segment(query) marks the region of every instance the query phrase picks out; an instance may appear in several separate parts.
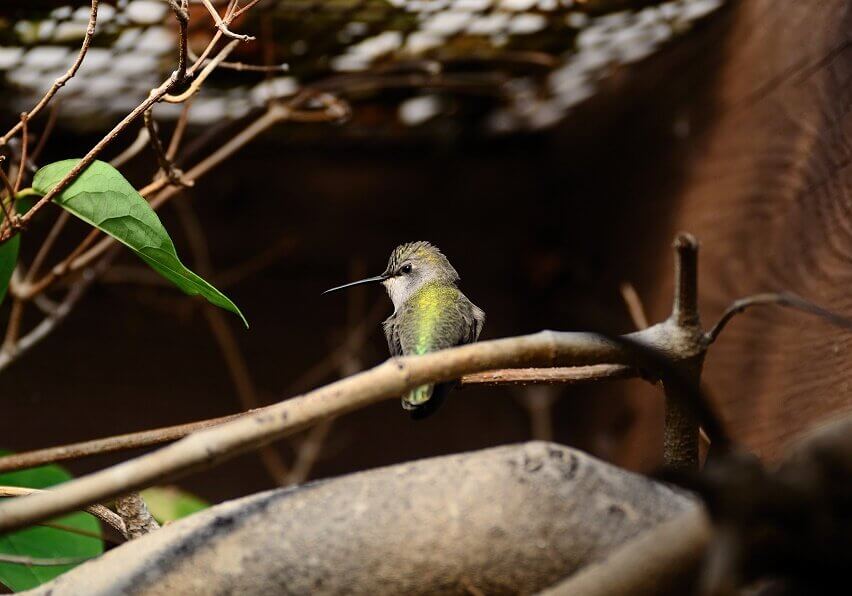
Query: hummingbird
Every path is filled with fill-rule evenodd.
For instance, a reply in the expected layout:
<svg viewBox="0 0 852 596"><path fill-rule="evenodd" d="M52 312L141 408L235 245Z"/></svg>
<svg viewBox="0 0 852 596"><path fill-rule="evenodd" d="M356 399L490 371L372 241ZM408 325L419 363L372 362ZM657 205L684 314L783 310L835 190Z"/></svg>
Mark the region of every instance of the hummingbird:
<svg viewBox="0 0 852 596"><path fill-rule="evenodd" d="M382 323L391 356L418 355L478 341L486 317L484 311L472 303L457 287L460 277L445 255L435 246L425 240L398 245L392 252L386 268L382 274L328 289L324 294L357 285L378 282L385 286L395 311ZM411 412L412 418L421 419L434 412L457 382L421 385L401 398L403 408Z"/></svg>

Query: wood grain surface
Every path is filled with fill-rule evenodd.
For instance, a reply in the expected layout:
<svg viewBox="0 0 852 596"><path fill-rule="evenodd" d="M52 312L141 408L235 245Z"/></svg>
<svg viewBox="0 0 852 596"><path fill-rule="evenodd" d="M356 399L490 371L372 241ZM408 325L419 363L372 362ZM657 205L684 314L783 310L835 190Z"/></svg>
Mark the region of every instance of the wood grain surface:
<svg viewBox="0 0 852 596"><path fill-rule="evenodd" d="M689 122L688 129L698 131L684 139L686 154L680 186L674 192L672 219L660 236L651 312L662 313L668 308L671 268L662 244L678 230L689 230L701 240L700 275L700 304L705 325L711 325L729 302L741 296L766 291L789 289L827 308L852 317L852 178L850 136L852 132L852 3L840 0L785 1L749 0L736 6L730 26L718 49L722 62L709 99L712 106L702 121ZM709 353L704 376L735 436L766 459L774 459L791 436L825 418L852 407L852 358L849 353L852 335L806 315L765 306L736 318ZM656 415L651 407L645 421Z"/></svg>

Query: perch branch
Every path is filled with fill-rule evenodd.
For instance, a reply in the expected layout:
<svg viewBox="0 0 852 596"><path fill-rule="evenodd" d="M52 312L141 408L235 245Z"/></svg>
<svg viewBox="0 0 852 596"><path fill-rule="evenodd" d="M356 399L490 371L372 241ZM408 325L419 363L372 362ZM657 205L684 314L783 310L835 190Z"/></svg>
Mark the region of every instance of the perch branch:
<svg viewBox="0 0 852 596"><path fill-rule="evenodd" d="M531 335L480 342L424 355L395 358L369 370L206 430L196 433L157 451L64 484L56 490L0 504L0 532L30 525L90 503L101 501L166 480L174 480L191 472L211 466L333 416L337 416L389 398L394 398L419 385L461 378L465 374L508 367L587 365L601 363L642 364L635 361L635 352L623 344L592 333L542 331ZM632 340L653 347L676 363L695 358L695 346L683 344L679 329L668 321L631 335Z"/></svg>
<svg viewBox="0 0 852 596"><path fill-rule="evenodd" d="M0 473L76 459L154 446L175 441L202 430L249 415L264 412L267 408L258 409L210 419L120 435L4 456L0 457ZM478 384L489 386L547 384L555 383L553 371L557 371L559 383L582 383L636 377L635 368L619 365L599 365L584 367L562 368L534 368L497 370L463 376L461 386L466 387ZM307 385L307 374L312 378L325 376L339 356L332 354L327 366L305 374L305 380L298 380L293 386L300 387Z"/></svg>

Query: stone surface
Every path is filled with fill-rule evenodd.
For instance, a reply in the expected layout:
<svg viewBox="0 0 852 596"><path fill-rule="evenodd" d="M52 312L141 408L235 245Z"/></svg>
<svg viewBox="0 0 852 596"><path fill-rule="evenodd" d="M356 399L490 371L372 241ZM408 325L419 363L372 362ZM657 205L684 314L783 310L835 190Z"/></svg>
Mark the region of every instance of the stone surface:
<svg viewBox="0 0 852 596"><path fill-rule="evenodd" d="M620 470L577 451L551 443L532 442L386 467L292 489L269 491L217 506L119 547L47 584L32 594L146 594L399 594L470 593L471 589L490 594L531 593L598 559L640 532L692 507L690 499L646 478Z"/></svg>

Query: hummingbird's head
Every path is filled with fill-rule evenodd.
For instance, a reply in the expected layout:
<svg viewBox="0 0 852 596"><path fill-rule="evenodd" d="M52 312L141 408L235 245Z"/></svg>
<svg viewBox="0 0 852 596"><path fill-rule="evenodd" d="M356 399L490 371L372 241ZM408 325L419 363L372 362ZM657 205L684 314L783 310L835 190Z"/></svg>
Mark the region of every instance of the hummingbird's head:
<svg viewBox="0 0 852 596"><path fill-rule="evenodd" d="M381 275L357 281L327 290L325 293L364 283L379 282L384 285L396 309L426 283L435 282L453 285L459 279L459 275L440 250L427 241L418 241L400 245L392 252L386 269Z"/></svg>
<svg viewBox="0 0 852 596"><path fill-rule="evenodd" d="M439 249L427 241L418 241L400 245L392 252L381 282L385 287L396 309L403 303L415 292L427 283L433 282L453 284L460 279L458 273Z"/></svg>

